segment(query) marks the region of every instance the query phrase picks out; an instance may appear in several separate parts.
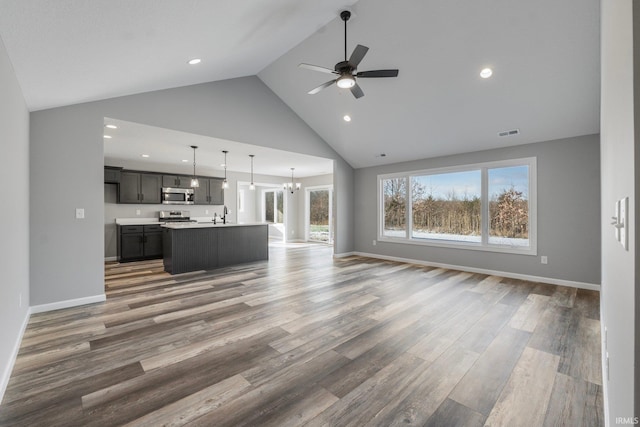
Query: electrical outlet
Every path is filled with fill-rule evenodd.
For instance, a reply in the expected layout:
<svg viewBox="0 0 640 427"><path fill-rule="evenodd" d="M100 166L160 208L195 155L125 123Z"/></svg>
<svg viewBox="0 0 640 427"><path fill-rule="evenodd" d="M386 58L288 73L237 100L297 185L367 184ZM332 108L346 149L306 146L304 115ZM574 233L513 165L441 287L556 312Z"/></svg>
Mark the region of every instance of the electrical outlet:
<svg viewBox="0 0 640 427"><path fill-rule="evenodd" d="M207 209L205 209L205 215L208 215L209 214L209 210Z"/></svg>
<svg viewBox="0 0 640 427"><path fill-rule="evenodd" d="M75 213L75 218L78 219L84 219L85 217L85 210L82 208L76 208Z"/></svg>
<svg viewBox="0 0 640 427"><path fill-rule="evenodd" d="M548 260L547 256L541 256L540 260L541 264L548 264Z"/></svg>
<svg viewBox="0 0 640 427"><path fill-rule="evenodd" d="M377 245L377 240L374 239L372 242L372 245L375 246Z"/></svg>
<svg viewBox="0 0 640 427"><path fill-rule="evenodd" d="M141 211L140 209L136 209L136 214L137 216L141 215Z"/></svg>

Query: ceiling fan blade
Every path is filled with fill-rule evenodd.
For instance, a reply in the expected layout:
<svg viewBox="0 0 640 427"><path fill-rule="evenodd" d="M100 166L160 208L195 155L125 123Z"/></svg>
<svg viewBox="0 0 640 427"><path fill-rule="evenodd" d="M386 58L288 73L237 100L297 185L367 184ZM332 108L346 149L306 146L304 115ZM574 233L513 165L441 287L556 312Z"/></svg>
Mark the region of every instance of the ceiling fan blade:
<svg viewBox="0 0 640 427"><path fill-rule="evenodd" d="M367 78L391 77L397 77L399 70L395 69L390 69L386 70L377 70L358 72L355 77L362 78L360 77Z"/></svg>
<svg viewBox="0 0 640 427"><path fill-rule="evenodd" d="M303 63L299 64L299 68L304 68L325 73L334 74L338 74L336 71L331 69L315 65Z"/></svg>
<svg viewBox="0 0 640 427"><path fill-rule="evenodd" d="M353 94L356 99L360 98L365 95L364 94L364 93L358 84L356 83L355 85L350 88L351 93Z"/></svg>
<svg viewBox="0 0 640 427"><path fill-rule="evenodd" d="M369 49L368 47L361 45L357 45L349 59L349 63L351 63L354 67L358 68L357 67L364 57Z"/></svg>
<svg viewBox="0 0 640 427"><path fill-rule="evenodd" d="M308 94L313 95L330 86L335 83L336 80L331 80L309 91Z"/></svg>

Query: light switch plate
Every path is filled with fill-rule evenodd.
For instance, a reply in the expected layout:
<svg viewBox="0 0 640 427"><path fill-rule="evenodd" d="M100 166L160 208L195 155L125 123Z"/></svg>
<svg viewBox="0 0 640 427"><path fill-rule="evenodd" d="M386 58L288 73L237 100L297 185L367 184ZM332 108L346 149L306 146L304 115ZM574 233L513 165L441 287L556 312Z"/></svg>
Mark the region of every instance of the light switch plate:
<svg viewBox="0 0 640 427"><path fill-rule="evenodd" d="M620 223L620 206L621 204L619 200L617 200L615 206L615 211L614 215L616 223ZM621 243L621 229L618 227L614 227L616 240Z"/></svg>
<svg viewBox="0 0 640 427"><path fill-rule="evenodd" d="M76 220L77 219L84 219L85 217L85 210L82 208L76 208L75 213Z"/></svg>
<svg viewBox="0 0 640 427"><path fill-rule="evenodd" d="M629 220L627 214L629 211L629 198L625 197L619 201L619 212L618 219L619 223L623 225L622 227L618 229L620 233L619 241L626 250L628 250L628 240L629 226L628 228Z"/></svg>

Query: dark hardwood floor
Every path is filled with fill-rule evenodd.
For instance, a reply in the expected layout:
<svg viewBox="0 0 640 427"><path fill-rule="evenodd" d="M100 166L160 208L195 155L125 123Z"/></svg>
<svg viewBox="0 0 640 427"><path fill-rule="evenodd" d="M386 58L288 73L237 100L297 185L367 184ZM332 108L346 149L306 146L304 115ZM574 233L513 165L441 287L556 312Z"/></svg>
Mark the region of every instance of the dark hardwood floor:
<svg viewBox="0 0 640 427"><path fill-rule="evenodd" d="M270 261L172 276L163 272L161 261L105 265L107 302L32 315L0 411L0 425L47 426L179 426L348 426L374 425L479 426L603 426L600 350L599 296L597 292L449 270L355 257L333 260L331 249L322 245L270 248Z"/></svg>

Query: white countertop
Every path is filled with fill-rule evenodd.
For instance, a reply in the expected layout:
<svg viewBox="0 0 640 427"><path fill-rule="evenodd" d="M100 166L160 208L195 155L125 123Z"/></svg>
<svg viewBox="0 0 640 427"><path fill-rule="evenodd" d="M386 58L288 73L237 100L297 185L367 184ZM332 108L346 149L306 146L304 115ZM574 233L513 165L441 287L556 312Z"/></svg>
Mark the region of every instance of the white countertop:
<svg viewBox="0 0 640 427"><path fill-rule="evenodd" d="M114 222L118 225L148 225L161 224L157 218L116 218Z"/></svg>
<svg viewBox="0 0 640 427"><path fill-rule="evenodd" d="M118 225L147 225L164 224L164 222L160 222L157 218L116 218L114 222ZM212 222L214 217L192 217L191 219L197 222ZM216 220L221 221L219 218Z"/></svg>
<svg viewBox="0 0 640 427"><path fill-rule="evenodd" d="M215 224L212 222L199 222L195 223L169 223L161 225L166 228L173 229L187 229L202 228L225 227L240 227L245 226L268 225L265 223L230 223L224 224L220 222Z"/></svg>

